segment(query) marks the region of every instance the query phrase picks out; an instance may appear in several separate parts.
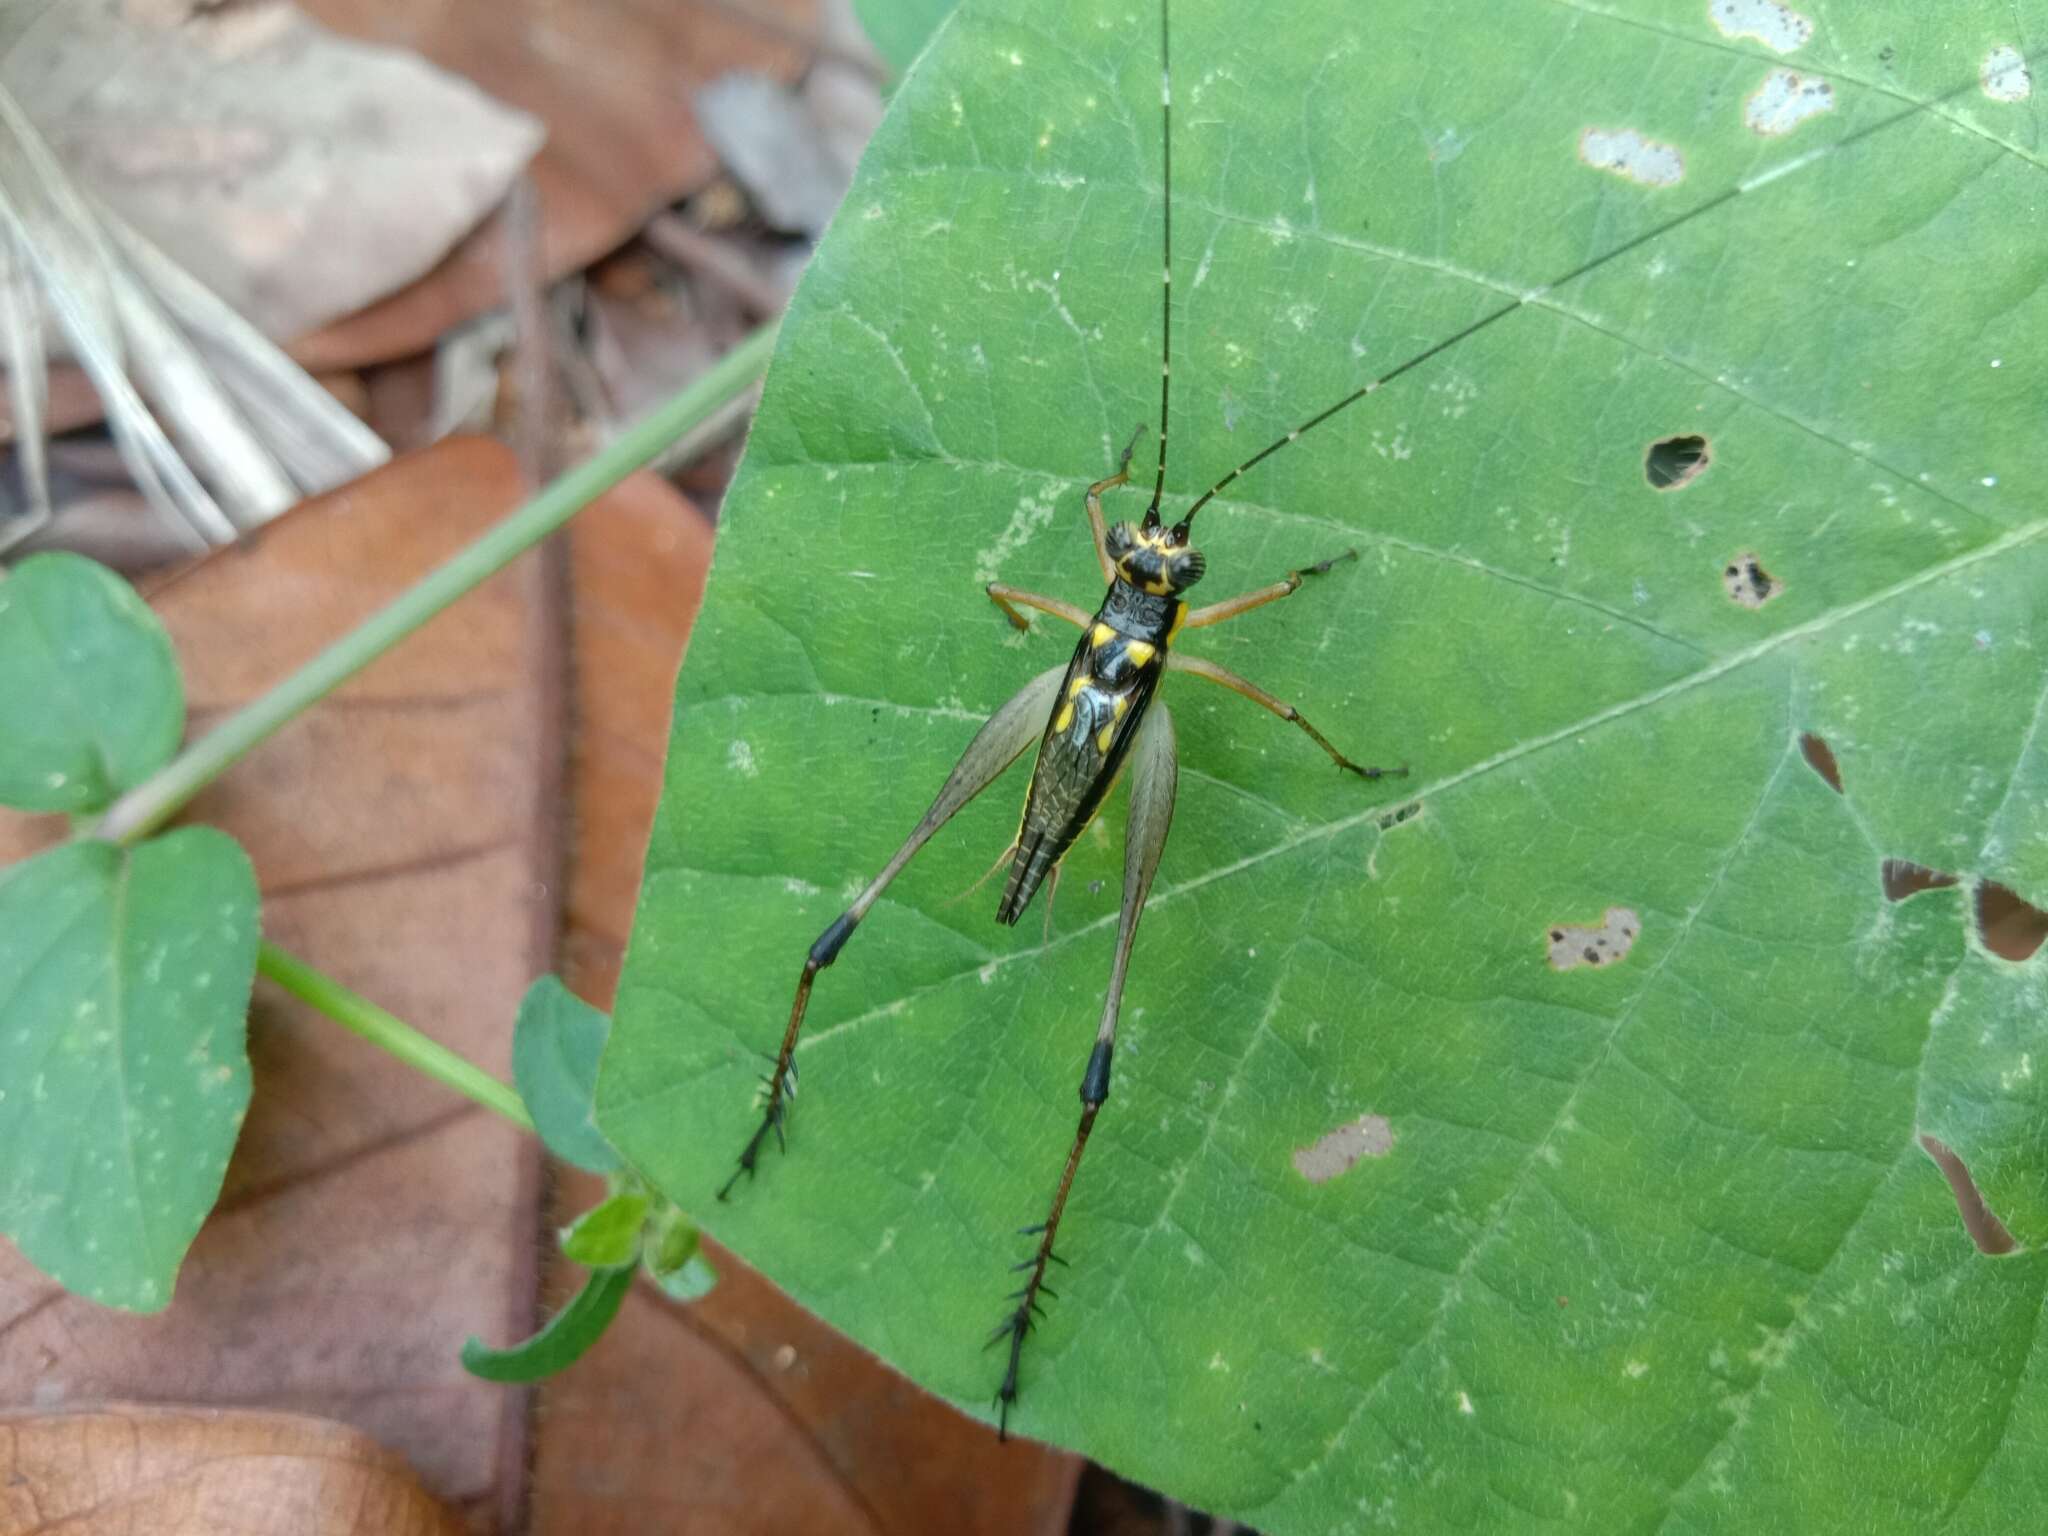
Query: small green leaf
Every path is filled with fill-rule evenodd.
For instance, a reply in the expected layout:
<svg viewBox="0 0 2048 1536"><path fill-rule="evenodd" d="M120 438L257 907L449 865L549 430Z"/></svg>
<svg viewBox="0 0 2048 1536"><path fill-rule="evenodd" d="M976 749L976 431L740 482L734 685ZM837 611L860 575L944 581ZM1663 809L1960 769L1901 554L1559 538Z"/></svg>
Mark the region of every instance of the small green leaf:
<svg viewBox="0 0 2048 1536"><path fill-rule="evenodd" d="M618 1193L582 1214L563 1235L562 1251L571 1261L588 1268L606 1268L632 1264L639 1257L642 1230L649 1206L648 1196L634 1192Z"/></svg>
<svg viewBox="0 0 2048 1536"><path fill-rule="evenodd" d="M502 1350L489 1348L473 1336L462 1345L461 1362L471 1374L494 1382L523 1383L537 1381L569 1367L598 1340L616 1315L634 1278L633 1265L594 1270L572 1300L529 1340Z"/></svg>
<svg viewBox="0 0 2048 1536"><path fill-rule="evenodd" d="M701 1241L701 1230L675 1206L663 1200L659 1205L654 1222L656 1234L648 1249L648 1261L651 1270L658 1279L684 1266L698 1251Z"/></svg>
<svg viewBox="0 0 2048 1536"><path fill-rule="evenodd" d="M514 1081L547 1147L559 1158L594 1172L609 1172L620 1166L617 1155L593 1123L592 1094L599 1059L610 1028L608 1016L577 998L552 974L533 983L521 1002L515 1031L513 1061Z"/></svg>
<svg viewBox="0 0 2048 1536"><path fill-rule="evenodd" d="M679 1302L693 1302L708 1294L715 1288L718 1278L716 1270L700 1252L693 1252L684 1263L673 1269L655 1273L654 1278L664 1294Z"/></svg>
<svg viewBox="0 0 2048 1536"><path fill-rule="evenodd" d="M0 1225L29 1259L69 1289L107 1305L152 1312L168 1304L180 1260L215 1200L249 1098L245 1021L257 950L259 896L248 861L234 841L215 830L191 827L127 850L92 840L59 846L0 874Z"/></svg>
<svg viewBox="0 0 2048 1536"><path fill-rule="evenodd" d="M101 808L166 762L178 746L184 722L184 698L174 651L159 621L131 588L115 574L80 556L55 553L27 558L0 585L0 804L36 811L83 813Z"/></svg>

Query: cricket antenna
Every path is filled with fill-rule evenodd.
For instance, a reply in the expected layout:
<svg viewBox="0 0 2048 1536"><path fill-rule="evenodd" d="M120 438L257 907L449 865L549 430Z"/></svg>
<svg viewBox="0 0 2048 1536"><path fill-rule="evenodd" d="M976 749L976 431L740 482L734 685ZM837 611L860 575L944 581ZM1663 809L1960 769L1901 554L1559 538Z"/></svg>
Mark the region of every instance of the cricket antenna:
<svg viewBox="0 0 2048 1536"><path fill-rule="evenodd" d="M1158 463L1153 497L1145 516L1145 526L1156 529L1160 522L1160 507L1166 470L1170 391L1172 258L1171 253L1171 218L1172 196L1170 105L1169 0L1160 0L1160 43L1163 194L1162 240L1162 345L1160 427L1158 443Z"/></svg>

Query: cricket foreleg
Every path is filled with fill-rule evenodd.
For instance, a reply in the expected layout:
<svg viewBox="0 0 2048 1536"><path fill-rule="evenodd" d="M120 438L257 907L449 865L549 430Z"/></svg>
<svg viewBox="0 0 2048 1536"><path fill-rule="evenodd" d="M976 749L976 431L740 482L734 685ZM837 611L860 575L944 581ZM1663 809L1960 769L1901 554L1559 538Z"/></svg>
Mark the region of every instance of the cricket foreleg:
<svg viewBox="0 0 2048 1536"><path fill-rule="evenodd" d="M1076 605L1054 597L1034 593L998 582L990 582L985 589L991 600L1001 609L1013 628L1022 631L1030 630L1030 621L1019 608L1033 608L1085 629L1092 621L1091 616Z"/></svg>
<svg viewBox="0 0 2048 1536"><path fill-rule="evenodd" d="M1168 657L1168 669L1203 678L1236 693L1298 727L1324 751L1338 767L1370 779L1385 777L1405 777L1409 771L1406 765L1388 768L1362 766L1348 759L1295 708L1238 675L1203 658L1172 651Z"/></svg>
<svg viewBox="0 0 2048 1536"><path fill-rule="evenodd" d="M770 1131L781 1141L788 1102L794 1090L794 1056L816 973L833 964L851 935L887 887L930 838L971 799L992 782L1040 736L1065 670L1063 665L1041 673L995 712L977 733L922 819L880 872L812 944L800 972L793 1004L767 1089L762 1122L747 1143L732 1174L717 1194L722 1201L742 1174L751 1174Z"/></svg>
<svg viewBox="0 0 2048 1536"><path fill-rule="evenodd" d="M1308 567L1289 572L1282 580L1212 605L1189 611L1182 627L1188 629L1207 627L1292 595L1307 578L1324 574L1343 561L1357 558L1357 551L1352 549Z"/></svg>
<svg viewBox="0 0 2048 1536"><path fill-rule="evenodd" d="M1036 1251L1016 1268L1029 1273L1026 1283L1013 1297L1015 1309L996 1329L989 1342L1009 1340L1007 1369L998 1392L999 1434L1006 1435L1008 1414L1018 1395L1020 1362L1025 1338L1042 1310L1040 1297L1057 1297L1045 1281L1050 1263L1065 1263L1053 1250L1058 1227L1091 1131L1109 1092L1113 1047L1132 945L1170 827L1177 783L1177 760L1172 723L1163 705L1155 703L1132 748L1130 817L1127 834L1124 889L1110 980L1098 1032L1080 1086L1081 1116L1045 1223L1025 1231L1039 1235Z"/></svg>
<svg viewBox="0 0 2048 1536"><path fill-rule="evenodd" d="M1128 482L1128 466L1137 442L1146 429L1141 424L1121 454L1118 472L1090 486L1086 496L1086 504L1095 550L1105 583L1113 581L1116 574L1115 566L1106 549L1106 527L1100 501L1102 492Z"/></svg>

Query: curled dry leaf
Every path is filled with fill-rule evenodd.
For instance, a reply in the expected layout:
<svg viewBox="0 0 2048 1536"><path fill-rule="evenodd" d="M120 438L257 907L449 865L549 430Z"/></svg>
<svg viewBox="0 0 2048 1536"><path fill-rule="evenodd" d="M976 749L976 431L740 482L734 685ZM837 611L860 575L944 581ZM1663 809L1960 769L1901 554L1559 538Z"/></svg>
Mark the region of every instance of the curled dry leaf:
<svg viewBox="0 0 2048 1536"><path fill-rule="evenodd" d="M288 1529L292 1536L456 1536L464 1527L423 1490L401 1457L348 1426L291 1414L123 1405L90 1411L0 1416L0 1530L64 1532L68 1536L121 1536L138 1530L168 1536L265 1536Z"/></svg>

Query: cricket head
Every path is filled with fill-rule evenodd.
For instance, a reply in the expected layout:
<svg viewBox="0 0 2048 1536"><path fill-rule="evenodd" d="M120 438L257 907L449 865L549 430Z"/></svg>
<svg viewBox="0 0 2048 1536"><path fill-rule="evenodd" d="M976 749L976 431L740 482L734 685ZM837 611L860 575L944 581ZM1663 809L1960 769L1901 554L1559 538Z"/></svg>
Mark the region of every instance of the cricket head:
<svg viewBox="0 0 2048 1536"><path fill-rule="evenodd" d="M1189 546L1187 525L1162 526L1155 511L1149 511L1142 526L1120 521L1107 530L1106 548L1120 579L1141 591L1160 596L1176 594L1194 585L1206 570L1204 556Z"/></svg>

